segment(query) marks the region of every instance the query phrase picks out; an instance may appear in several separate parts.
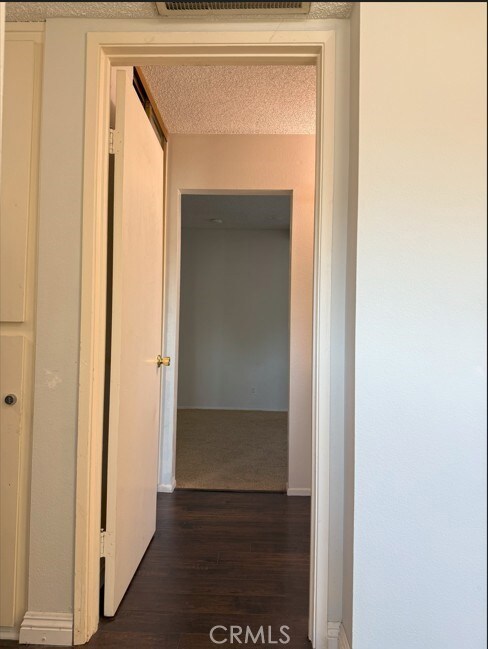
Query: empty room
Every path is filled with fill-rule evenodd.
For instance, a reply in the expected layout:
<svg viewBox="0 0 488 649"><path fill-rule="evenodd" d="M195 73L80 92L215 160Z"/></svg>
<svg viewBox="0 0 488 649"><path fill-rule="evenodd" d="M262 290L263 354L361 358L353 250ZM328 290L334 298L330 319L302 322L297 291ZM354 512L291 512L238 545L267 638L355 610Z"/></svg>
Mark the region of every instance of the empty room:
<svg viewBox="0 0 488 649"><path fill-rule="evenodd" d="M291 196L287 194L187 194L182 197L182 240L180 297L176 488L286 492L287 482L288 446L290 272L290 234Z"/></svg>

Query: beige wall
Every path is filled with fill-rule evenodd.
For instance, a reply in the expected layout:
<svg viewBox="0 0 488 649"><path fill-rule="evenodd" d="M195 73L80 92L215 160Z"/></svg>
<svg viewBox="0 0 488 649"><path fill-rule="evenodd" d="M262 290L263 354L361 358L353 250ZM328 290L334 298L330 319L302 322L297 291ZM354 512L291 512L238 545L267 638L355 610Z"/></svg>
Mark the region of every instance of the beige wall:
<svg viewBox="0 0 488 649"><path fill-rule="evenodd" d="M355 406L355 464L353 649L392 647L396 649L456 649L464 645L479 649L486 646L486 104L486 3L374 3L360 4L359 139Z"/></svg>
<svg viewBox="0 0 488 649"><path fill-rule="evenodd" d="M185 190L196 191L222 190L227 191L260 191L273 190L292 191L290 311L289 468L289 489L301 493L309 493L311 476L311 421L313 258L315 164L315 136L251 135L210 135L206 136L178 135L170 138L168 169L168 202L166 242L167 267L166 288L165 355L178 359L179 278L180 260L180 231L181 223L180 196ZM174 476L174 462L176 427L177 377L178 363L173 363L164 376L163 435L161 466L161 480L163 484L171 483Z"/></svg>

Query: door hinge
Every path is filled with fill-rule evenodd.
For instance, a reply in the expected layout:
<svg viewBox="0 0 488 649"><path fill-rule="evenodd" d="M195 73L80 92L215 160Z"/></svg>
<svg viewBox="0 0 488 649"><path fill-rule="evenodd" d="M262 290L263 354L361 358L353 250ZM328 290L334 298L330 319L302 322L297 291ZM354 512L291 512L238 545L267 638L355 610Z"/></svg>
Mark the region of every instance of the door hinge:
<svg viewBox="0 0 488 649"><path fill-rule="evenodd" d="M109 130L109 154L115 154L115 141L114 143L115 137L115 130L111 128Z"/></svg>
<svg viewBox="0 0 488 649"><path fill-rule="evenodd" d="M106 556L105 551L105 547L106 531L102 529L100 532L100 557L104 557Z"/></svg>

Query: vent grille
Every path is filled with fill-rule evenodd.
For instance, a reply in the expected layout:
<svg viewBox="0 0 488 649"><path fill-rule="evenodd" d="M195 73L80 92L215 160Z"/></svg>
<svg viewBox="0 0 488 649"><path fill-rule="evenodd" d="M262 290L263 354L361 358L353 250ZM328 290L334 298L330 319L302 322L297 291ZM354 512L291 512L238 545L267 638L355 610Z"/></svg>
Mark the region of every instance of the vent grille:
<svg viewBox="0 0 488 649"><path fill-rule="evenodd" d="M284 13L308 13L310 10L310 2L188 2L156 2L160 15L191 14L212 14L216 13L220 14L224 13L231 14L261 14Z"/></svg>

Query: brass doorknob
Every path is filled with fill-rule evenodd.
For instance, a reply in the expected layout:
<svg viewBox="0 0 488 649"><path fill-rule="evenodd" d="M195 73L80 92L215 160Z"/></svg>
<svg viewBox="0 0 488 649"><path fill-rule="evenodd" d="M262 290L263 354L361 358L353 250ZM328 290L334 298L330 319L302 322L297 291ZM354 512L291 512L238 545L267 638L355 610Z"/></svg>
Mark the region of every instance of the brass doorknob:
<svg viewBox="0 0 488 649"><path fill-rule="evenodd" d="M157 366L160 367L163 365L164 366L170 366L171 361L170 357L163 357L160 355L158 355L157 360Z"/></svg>

